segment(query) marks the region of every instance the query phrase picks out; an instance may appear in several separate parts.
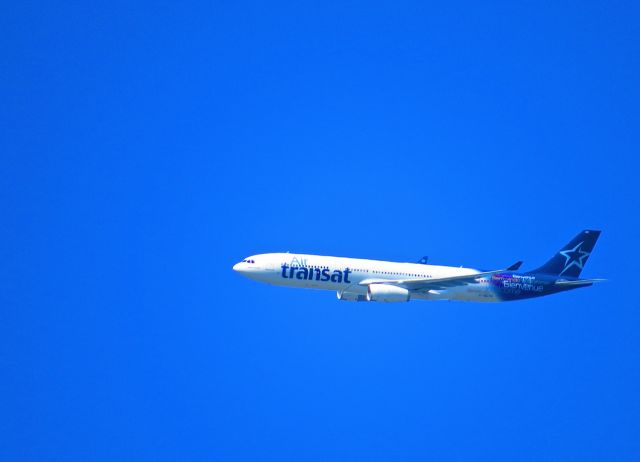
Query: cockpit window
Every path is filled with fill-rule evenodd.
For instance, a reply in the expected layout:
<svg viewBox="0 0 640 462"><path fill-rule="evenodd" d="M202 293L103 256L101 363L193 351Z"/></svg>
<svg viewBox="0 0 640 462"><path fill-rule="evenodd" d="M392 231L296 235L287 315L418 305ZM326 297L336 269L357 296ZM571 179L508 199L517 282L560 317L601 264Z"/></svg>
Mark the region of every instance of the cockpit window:
<svg viewBox="0 0 640 462"><path fill-rule="evenodd" d="M251 259L246 259L241 262L243 262L252 264L256 262L255 261Z"/></svg>

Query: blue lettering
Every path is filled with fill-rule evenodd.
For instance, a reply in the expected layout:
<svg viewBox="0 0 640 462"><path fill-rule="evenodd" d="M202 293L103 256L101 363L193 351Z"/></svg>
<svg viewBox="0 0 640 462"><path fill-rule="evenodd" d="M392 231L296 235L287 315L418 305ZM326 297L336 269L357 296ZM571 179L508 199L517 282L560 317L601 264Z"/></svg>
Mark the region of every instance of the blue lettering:
<svg viewBox="0 0 640 462"><path fill-rule="evenodd" d="M344 270L344 282L347 283L351 283L348 278L349 277L349 273L353 272L347 268L347 269Z"/></svg>
<svg viewBox="0 0 640 462"><path fill-rule="evenodd" d="M333 275L332 273L331 280L332 282L341 283L342 281L342 272L339 270L334 270Z"/></svg>
<svg viewBox="0 0 640 462"><path fill-rule="evenodd" d="M309 272L307 268L301 267L303 268L299 268L296 275L297 279L305 279L305 281L308 277Z"/></svg>
<svg viewBox="0 0 640 462"><path fill-rule="evenodd" d="M322 269L318 267L308 267L304 265L297 266L293 264L293 261L300 263L301 260L305 263L307 262L303 259L299 260L294 258L291 265L285 264L287 263L281 265L281 277L286 279L313 280L325 282L343 283L351 284L349 277L353 271L347 268L343 271L337 269L332 271L328 268Z"/></svg>

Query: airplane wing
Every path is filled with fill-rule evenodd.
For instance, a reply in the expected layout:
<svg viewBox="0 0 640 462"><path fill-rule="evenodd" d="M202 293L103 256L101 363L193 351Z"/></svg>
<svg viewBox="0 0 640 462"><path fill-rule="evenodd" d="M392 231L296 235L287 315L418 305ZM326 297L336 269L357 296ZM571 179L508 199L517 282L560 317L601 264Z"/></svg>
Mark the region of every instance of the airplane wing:
<svg viewBox="0 0 640 462"><path fill-rule="evenodd" d="M406 279L391 280L377 279L369 279L361 281L359 285L383 284L387 284L402 287L410 291L441 290L448 289L454 287L475 283L477 279L508 271L508 269L495 270L466 275L440 278Z"/></svg>

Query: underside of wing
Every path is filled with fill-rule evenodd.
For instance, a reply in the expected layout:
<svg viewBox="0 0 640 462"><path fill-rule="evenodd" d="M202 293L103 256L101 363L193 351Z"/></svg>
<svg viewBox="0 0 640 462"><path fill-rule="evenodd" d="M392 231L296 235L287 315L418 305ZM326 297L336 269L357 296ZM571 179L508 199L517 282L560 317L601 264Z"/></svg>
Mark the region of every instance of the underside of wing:
<svg viewBox="0 0 640 462"><path fill-rule="evenodd" d="M390 280L378 279L370 279L360 282L360 285L387 284L402 287L410 291L444 290L449 288L462 286L470 284L476 283L478 279L507 271L503 269L491 271L480 272L472 274L439 278L407 279Z"/></svg>

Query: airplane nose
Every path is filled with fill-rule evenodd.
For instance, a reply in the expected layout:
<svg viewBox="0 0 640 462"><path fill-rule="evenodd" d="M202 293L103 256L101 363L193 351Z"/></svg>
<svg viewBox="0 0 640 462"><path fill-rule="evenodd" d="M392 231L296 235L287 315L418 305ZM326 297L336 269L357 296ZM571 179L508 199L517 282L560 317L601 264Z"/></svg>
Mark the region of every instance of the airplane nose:
<svg viewBox="0 0 640 462"><path fill-rule="evenodd" d="M237 272L240 271L240 263L236 263L233 267L233 270Z"/></svg>

